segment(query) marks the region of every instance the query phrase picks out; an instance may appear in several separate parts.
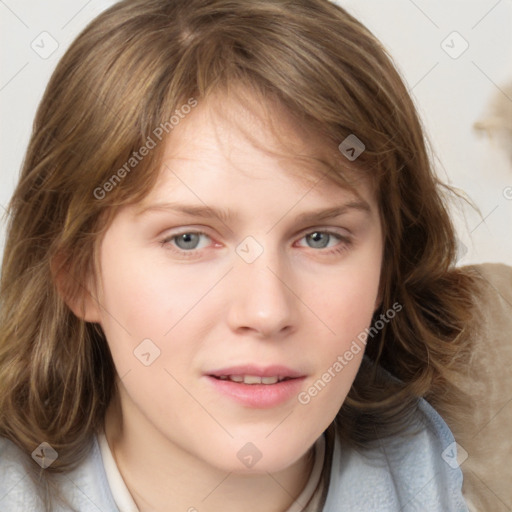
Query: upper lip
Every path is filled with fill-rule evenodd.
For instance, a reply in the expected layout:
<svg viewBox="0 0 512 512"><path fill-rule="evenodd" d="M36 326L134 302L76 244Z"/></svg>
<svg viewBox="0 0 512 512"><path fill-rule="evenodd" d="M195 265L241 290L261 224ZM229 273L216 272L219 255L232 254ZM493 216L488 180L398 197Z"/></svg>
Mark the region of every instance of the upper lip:
<svg viewBox="0 0 512 512"><path fill-rule="evenodd" d="M247 365L240 365L206 372L207 375L216 377L236 375L248 376L269 377L276 376L280 378L297 378L302 377L305 375L298 371L294 370L282 365L258 366L249 364Z"/></svg>

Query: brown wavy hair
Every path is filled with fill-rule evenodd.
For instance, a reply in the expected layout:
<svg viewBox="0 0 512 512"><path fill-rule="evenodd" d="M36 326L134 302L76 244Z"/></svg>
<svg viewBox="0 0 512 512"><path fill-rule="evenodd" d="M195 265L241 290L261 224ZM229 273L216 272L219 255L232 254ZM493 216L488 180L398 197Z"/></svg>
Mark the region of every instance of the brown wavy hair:
<svg viewBox="0 0 512 512"><path fill-rule="evenodd" d="M57 460L39 476L42 492L51 503L51 476L73 468L87 455L93 433L102 426L106 409L116 391L116 371L100 325L85 322L67 306L85 295L90 277L97 275L99 243L119 207L140 201L154 186L164 144L158 144L100 199L98 192L154 134L155 128L165 123L192 98L199 102L215 91L232 96L248 90L272 125L272 104L277 101L307 130L323 135L325 155L318 157L328 179L347 187L347 161L337 147L349 134L356 134L367 148L351 166L371 180L377 195L385 237L381 284L382 303L374 321L398 302L403 308L367 345L368 364L364 363L333 425L327 430L330 448L335 428L346 442L361 448L378 438L400 432L418 398L457 400L456 390L450 385L450 375L463 367L468 349L465 331L473 302L474 278L456 268L456 242L446 203L451 192L435 175L425 137L412 100L390 57L368 29L337 5L324 0L124 0L94 19L71 45L54 71L38 110L22 171L10 204L0 288L0 432L29 455L44 439L60 454ZM382 366L399 380L382 382L378 371Z"/></svg>

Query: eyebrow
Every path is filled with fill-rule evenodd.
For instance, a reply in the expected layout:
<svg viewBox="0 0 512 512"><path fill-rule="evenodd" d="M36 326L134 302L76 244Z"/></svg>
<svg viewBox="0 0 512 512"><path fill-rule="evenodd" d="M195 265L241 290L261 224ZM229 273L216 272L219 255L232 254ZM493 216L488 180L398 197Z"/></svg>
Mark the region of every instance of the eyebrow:
<svg viewBox="0 0 512 512"><path fill-rule="evenodd" d="M135 216L139 217L151 212L168 211L185 214L193 217L209 219L216 217L222 221L228 223L240 216L235 212L228 209L212 207L205 205L197 205L185 204L174 202L167 202L165 203L157 203L149 205L136 211ZM299 223L313 222L327 219L331 219L348 213L351 211L361 211L367 215L371 214L371 206L365 201L361 199L356 201L350 201L342 205L317 209L299 214L294 220Z"/></svg>

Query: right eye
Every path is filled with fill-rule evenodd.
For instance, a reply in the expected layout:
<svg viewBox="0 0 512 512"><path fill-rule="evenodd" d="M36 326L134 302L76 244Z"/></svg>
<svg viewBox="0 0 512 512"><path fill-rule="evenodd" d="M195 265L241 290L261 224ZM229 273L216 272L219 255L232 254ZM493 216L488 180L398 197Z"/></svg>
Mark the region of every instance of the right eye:
<svg viewBox="0 0 512 512"><path fill-rule="evenodd" d="M207 242L201 245L201 238L211 240L209 236L201 231L188 231L182 231L168 236L160 242L163 247L182 255L191 256L200 250L208 246Z"/></svg>

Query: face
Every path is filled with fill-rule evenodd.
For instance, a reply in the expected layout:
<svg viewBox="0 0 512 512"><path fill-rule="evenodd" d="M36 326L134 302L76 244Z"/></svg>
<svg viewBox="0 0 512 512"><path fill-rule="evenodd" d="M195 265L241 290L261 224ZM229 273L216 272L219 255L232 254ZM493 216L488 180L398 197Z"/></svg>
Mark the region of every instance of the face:
<svg viewBox="0 0 512 512"><path fill-rule="evenodd" d="M120 380L119 386L124 426L136 425L143 437L159 443L159 449L182 450L205 463L227 471L279 471L298 461L331 423L347 395L359 367L365 346L356 338L368 327L377 304L382 251L382 233L376 201L365 183L359 183L358 196L317 176L316 181L300 179L296 159L280 158L261 149L278 149L270 131L240 105L224 101L222 117L206 102L199 104L170 135L160 179L142 203L121 209L103 237L100 254L101 270L97 290L100 307L89 306L89 320L102 324ZM303 136L283 118L282 133L290 133L290 143L303 153L313 147L314 139ZM251 140L229 121L229 115L241 121Z"/></svg>

